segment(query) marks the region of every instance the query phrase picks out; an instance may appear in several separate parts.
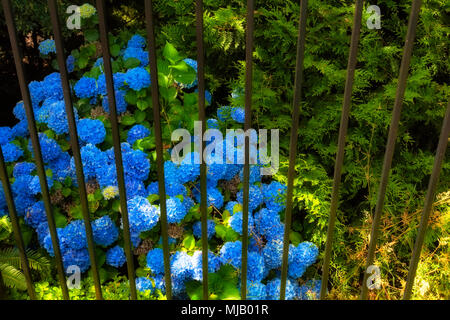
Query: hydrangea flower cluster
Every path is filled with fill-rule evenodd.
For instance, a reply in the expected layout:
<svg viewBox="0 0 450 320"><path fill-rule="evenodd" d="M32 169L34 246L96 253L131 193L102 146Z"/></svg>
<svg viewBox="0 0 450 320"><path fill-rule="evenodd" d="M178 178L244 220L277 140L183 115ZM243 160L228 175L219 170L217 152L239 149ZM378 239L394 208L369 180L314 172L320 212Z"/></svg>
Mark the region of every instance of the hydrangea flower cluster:
<svg viewBox="0 0 450 320"><path fill-rule="evenodd" d="M47 55L50 53L56 53L56 49L55 42L56 41L49 39L41 41L38 48L41 54L46 55Z"/></svg>
<svg viewBox="0 0 450 320"><path fill-rule="evenodd" d="M153 130L148 118L138 122L137 112L143 107L132 99L149 98L151 84L145 38L140 35L135 35L126 40L112 60L116 63L113 76L117 112L124 121L120 121L120 148L125 186L129 228L133 250L148 276L135 279L138 291L165 292L164 258L161 233L161 203L154 159L154 147L149 147ZM102 57L94 57L94 67L71 84L75 105L74 111L84 175L87 186L91 224L96 250L102 252L103 268L121 268L126 264L123 213L120 204L116 162L117 151L113 149L110 125L100 106L106 112L110 112ZM85 223L81 218L75 162L70 149L70 138L60 74L55 71L40 81L32 81L29 85L32 107L35 113L42 156L47 175L46 180L51 196L53 209L58 212L57 233L65 270L72 265L77 265L83 273L90 268ZM207 157L207 204L208 208L207 237L210 244L208 254L208 273L217 273L224 269L232 269L239 289L241 276L243 223L243 165L234 161L244 154L244 139L223 142L223 155L216 151ZM201 242L200 199L200 154L195 150L184 155L179 161L165 160L164 168L167 220L169 224L170 267L172 278L173 293L176 298L187 298L187 283L203 281ZM248 299L279 299L284 227L280 215L285 208L286 186L279 182L262 179L260 163L250 165L248 232L249 237L247 285ZM11 176L13 196L18 214L36 234L39 244L50 256L54 256L53 242L48 227L46 210L41 193L41 180L37 175L33 157L35 153L28 133L26 112L23 102L18 102L13 112L19 122L12 128L0 127L0 145ZM319 249L309 241L290 246L286 298L291 299L312 299L317 295L320 283L310 281L299 287L298 280L317 259ZM217 117L207 120L208 128L223 129L229 124L239 126L245 121L245 110L241 107L222 106L217 109ZM198 79L190 83L173 83L179 92L188 94L197 91ZM39 49L44 56L55 51L53 40L42 41ZM0 216L8 214L3 188L0 184ZM88 18L95 14L95 7L83 4L81 11L82 18ZM71 55L66 60L69 72L78 71L75 57ZM197 72L197 61L184 58L185 63ZM140 63L131 61L134 67L126 68L124 62L130 59L138 59ZM212 97L208 90L204 96L210 105ZM258 159L258 153L251 150L252 157ZM170 153L165 153L165 159L169 159Z"/></svg>

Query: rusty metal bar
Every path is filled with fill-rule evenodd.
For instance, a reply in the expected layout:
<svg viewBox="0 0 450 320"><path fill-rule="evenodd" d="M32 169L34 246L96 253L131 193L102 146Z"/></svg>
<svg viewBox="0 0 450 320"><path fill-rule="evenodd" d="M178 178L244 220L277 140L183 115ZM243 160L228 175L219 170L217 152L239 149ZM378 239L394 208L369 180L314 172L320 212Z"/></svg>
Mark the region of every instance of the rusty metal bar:
<svg viewBox="0 0 450 320"><path fill-rule="evenodd" d="M336 213L338 205L339 195L339 188L341 180L341 172L343 164L345 149L345 142L348 126L349 116L351 104L352 91L357 60L358 44L359 43L363 4L363 0L356 0L355 10L349 55L348 60L346 80L340 125L338 143L338 148L335 163L330 213L327 233L327 237L322 270L322 277L320 293L320 298L324 299L326 295L328 282L329 268L330 259L333 241L336 217Z"/></svg>
<svg viewBox="0 0 450 320"><path fill-rule="evenodd" d="M25 247L19 223L19 218L18 218L12 194L11 187L8 176L1 145L0 148L0 177L3 183L3 187L6 201L8 206L9 214L13 230L15 241L18 248L21 262L21 266L23 270L27 286L27 290L31 300L36 300L36 294L34 286L32 279L31 272L25 249ZM0 278L0 287L2 284Z"/></svg>
<svg viewBox="0 0 450 320"><path fill-rule="evenodd" d="M157 169L159 193L161 218L161 227L163 242L165 278L166 295L168 300L172 300L172 287L170 267L169 247L168 240L168 227L166 207L165 178L164 174L163 151L160 114L159 89L157 64L153 14L152 0L145 0L145 14L147 22L146 26L149 52L149 58L151 81L151 87L153 110L154 126L156 142L157 164Z"/></svg>
<svg viewBox="0 0 450 320"><path fill-rule="evenodd" d="M308 2L307 0L301 0L300 9L300 14L298 32L296 66L293 103L292 120L292 126L290 140L290 147L288 175L287 193L285 217L285 228L283 244L283 249L280 292L280 300L285 300L285 295L288 267L289 245L289 233L291 228L292 214L293 182L295 175L295 162L297 153L298 133L299 120L303 78L304 60L304 53L306 33L306 25Z"/></svg>
<svg viewBox="0 0 450 320"><path fill-rule="evenodd" d="M400 69L397 90L394 105L393 113L390 125L387 144L384 159L376 206L372 224L368 254L364 274L360 298L364 300L368 298L368 290L367 281L369 274L366 269L373 264L378 237L380 220L383 209L386 190L388 182L398 129L404 95L406 88L406 84L408 76L412 51L421 4L422 0L414 0L412 4L408 27Z"/></svg>
<svg viewBox="0 0 450 320"><path fill-rule="evenodd" d="M243 173L244 182L243 185L243 210L242 241L241 289L241 299L246 301L247 287L247 278L248 234L248 222L249 200L249 168L250 156L249 139L250 135L245 135L245 155ZM246 19L247 23L246 28L246 68L245 91L245 117L244 130L247 132L251 127L251 112L252 98L253 54L254 15L254 0L247 0L247 15Z"/></svg>
<svg viewBox="0 0 450 320"><path fill-rule="evenodd" d="M60 72L68 122L70 137L70 141L76 169L76 174L80 195L80 199L85 227L89 253L91 264L94 284L97 299L102 299L102 292L98 268L93 237L92 228L89 215L89 208L83 168L81 156L76 123L74 113L68 74L66 64L66 58L64 53L64 49L61 31L61 27L58 15L58 8L56 0L49 0L48 3L52 25L57 55L57 60Z"/></svg>
<svg viewBox="0 0 450 320"><path fill-rule="evenodd" d="M27 117L29 131L33 149L39 179L50 233L55 256L56 265L58 273L58 277L62 291L63 298L68 301L69 297L64 271L59 241L57 234L55 222L50 201L48 185L37 131L35 121L34 113L28 88L24 69L22 61L22 55L19 47L15 24L14 22L11 4L10 0L2 0L2 4L5 15L9 36L14 57L15 65L20 86L23 101Z"/></svg>
<svg viewBox="0 0 450 320"><path fill-rule="evenodd" d="M201 214L202 262L203 288L203 299L207 300L209 295L208 292L208 248L207 225L207 179L206 181L207 169L206 164L203 158L203 150L205 150L205 142L202 137L201 142L201 149L199 153L201 161L200 168L200 192L201 196L200 207ZM201 136L203 137L206 128L205 107L205 90L204 67L204 60L203 23L203 0L196 0L196 4L195 8L196 14L196 34L197 48L198 98L199 121L201 122Z"/></svg>
<svg viewBox="0 0 450 320"><path fill-rule="evenodd" d="M104 65L104 71L107 87L108 99L108 103L110 111L110 120L111 124L116 167L121 210L123 226L124 245L127 261L127 268L130 287L131 299L136 301L137 297L135 278L135 274L129 225L127 202L126 191L124 179L124 172L117 115L115 93L112 70L110 49L109 47L108 30L105 12L105 0L96 0L96 4L99 18L100 40L102 49Z"/></svg>
<svg viewBox="0 0 450 320"><path fill-rule="evenodd" d="M432 173L430 178L424 206L419 227L419 229L411 259L409 269L406 285L403 298L405 300L409 300L411 296L417 269L426 232L429 218L432 208L443 160L446 152L450 130L450 101L449 99L445 116L443 122L440 136L435 158Z"/></svg>

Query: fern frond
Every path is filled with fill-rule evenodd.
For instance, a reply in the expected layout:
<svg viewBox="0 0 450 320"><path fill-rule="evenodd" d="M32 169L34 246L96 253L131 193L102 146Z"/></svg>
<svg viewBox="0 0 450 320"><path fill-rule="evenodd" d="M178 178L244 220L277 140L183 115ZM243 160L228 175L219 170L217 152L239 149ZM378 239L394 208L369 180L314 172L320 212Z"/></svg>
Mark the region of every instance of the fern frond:
<svg viewBox="0 0 450 320"><path fill-rule="evenodd" d="M16 288L20 290L26 290L26 281L24 276L22 272L13 266L11 265L0 263L0 271L2 275L3 281L6 286L10 288Z"/></svg>
<svg viewBox="0 0 450 320"><path fill-rule="evenodd" d="M47 271L50 266L50 262L46 257L39 253L31 249L27 249L26 253L30 267L31 269L39 271ZM18 248L7 248L0 251L0 263L10 265L17 269L21 268L21 260L19 254Z"/></svg>

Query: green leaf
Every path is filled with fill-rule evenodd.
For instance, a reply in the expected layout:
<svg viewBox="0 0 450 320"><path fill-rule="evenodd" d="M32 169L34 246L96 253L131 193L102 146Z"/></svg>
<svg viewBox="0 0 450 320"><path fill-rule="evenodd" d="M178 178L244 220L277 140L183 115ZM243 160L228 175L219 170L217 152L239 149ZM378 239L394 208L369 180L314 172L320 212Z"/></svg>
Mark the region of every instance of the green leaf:
<svg viewBox="0 0 450 320"><path fill-rule="evenodd" d="M216 235L221 238L224 239L226 235L227 231L227 227L226 227L223 225L219 224L215 226Z"/></svg>
<svg viewBox="0 0 450 320"><path fill-rule="evenodd" d="M110 48L110 53L113 57L117 57L119 55L121 47L117 44L113 44Z"/></svg>
<svg viewBox="0 0 450 320"><path fill-rule="evenodd" d="M179 54L178 52L173 45L168 42L167 42L163 50L163 56L173 64L177 63L178 61L182 60L182 58Z"/></svg>
<svg viewBox="0 0 450 320"><path fill-rule="evenodd" d="M89 62L89 58L85 56L80 56L80 58L75 62L78 64L78 68L83 69L87 66Z"/></svg>
<svg viewBox="0 0 450 320"><path fill-rule="evenodd" d="M177 93L177 91L175 87L168 87L170 88L161 87L160 89L160 93L162 97L163 98L168 102L170 102L176 99Z"/></svg>
<svg viewBox="0 0 450 320"><path fill-rule="evenodd" d="M138 67L141 63L139 59L135 58L128 58L125 62L124 66L126 67L124 68L130 69Z"/></svg>
<svg viewBox="0 0 450 320"><path fill-rule="evenodd" d="M67 220L65 216L58 211L55 210L54 213L55 223L57 228L64 228L67 224Z"/></svg>
<svg viewBox="0 0 450 320"><path fill-rule="evenodd" d="M136 104L139 109L142 110L142 111L147 109L150 105L150 100L148 99L142 99L138 100Z"/></svg>
<svg viewBox="0 0 450 320"><path fill-rule="evenodd" d="M82 219L83 217L82 213L82 209L80 205L78 205L70 209L70 215L75 219Z"/></svg>
<svg viewBox="0 0 450 320"><path fill-rule="evenodd" d="M296 246L302 241L302 238L300 233L293 231L291 231L289 235L289 238L293 245Z"/></svg>
<svg viewBox="0 0 450 320"><path fill-rule="evenodd" d="M70 196L70 195L72 191L70 188L64 188L62 191L63 196L66 197Z"/></svg>
<svg viewBox="0 0 450 320"><path fill-rule="evenodd" d="M89 29L84 32L85 39L89 42L94 42L98 40L99 38L99 33L97 29Z"/></svg>
<svg viewBox="0 0 450 320"><path fill-rule="evenodd" d="M130 115L125 115L127 116L122 117L121 122L121 124L128 126L130 126L134 124L135 124L136 121L134 117Z"/></svg>
<svg viewBox="0 0 450 320"><path fill-rule="evenodd" d="M96 249L95 247L95 253L98 266L99 267L101 267L106 261L106 255L105 251L97 247Z"/></svg>
<svg viewBox="0 0 450 320"><path fill-rule="evenodd" d="M192 250L195 246L195 239L193 235L189 234L190 235L186 235L184 239L183 238L182 246L188 250Z"/></svg>
<svg viewBox="0 0 450 320"><path fill-rule="evenodd" d="M137 96L135 91L133 90L129 90L126 92L125 99L128 104L135 105L137 104Z"/></svg>
<svg viewBox="0 0 450 320"><path fill-rule="evenodd" d="M159 195L155 194L152 194L148 196L147 199L150 203L154 203L155 201L159 200Z"/></svg>
<svg viewBox="0 0 450 320"><path fill-rule="evenodd" d="M145 120L146 114L145 112L140 110L136 110L135 114L134 115L135 120L137 123L141 123Z"/></svg>

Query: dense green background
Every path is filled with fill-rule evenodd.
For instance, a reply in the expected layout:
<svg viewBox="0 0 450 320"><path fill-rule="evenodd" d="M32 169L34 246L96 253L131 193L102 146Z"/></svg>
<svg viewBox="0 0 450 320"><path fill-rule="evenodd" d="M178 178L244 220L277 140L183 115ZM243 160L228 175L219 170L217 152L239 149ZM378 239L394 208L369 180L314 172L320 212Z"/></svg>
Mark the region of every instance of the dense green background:
<svg viewBox="0 0 450 320"><path fill-rule="evenodd" d="M358 295L369 238L371 218L374 208L406 31L411 1L373 0L381 9L381 30L369 30L364 23L369 15L364 13L342 180L331 272L332 291L330 297L335 299L354 298ZM421 11L390 180L383 213L377 259L382 275L382 290L371 293L371 298L398 299L404 287L408 266L441 125L449 95L449 20L450 2L443 0L424 0ZM303 94L294 196L294 220L292 237L314 242L323 249L326 235L332 179L354 8L353 1L310 0L308 10ZM286 181L288 148L290 129L299 7L298 0L257 0L255 14L255 29L253 123L254 128L280 128L281 166L277 179ZM207 112L214 116L217 106L229 104L229 94L233 88L243 88L245 67L245 1L205 0L205 32L207 85L213 94L213 103ZM450 163L447 159L443 167L436 201L418 272L415 296L419 298L436 299L448 298L449 282L448 250L450 214ZM164 1L155 1L158 48L168 41L191 58L196 58L194 5L192 0ZM30 79L41 78L51 70L37 53L37 39L51 36L46 1L13 0L21 7L17 22L23 40L29 33L36 47L27 46ZM118 29L123 25L137 31L145 29L143 1L110 2L111 28ZM1 76L0 95L11 97L2 110L10 110L20 98L17 88L13 90L16 81L8 52L9 46L6 34L0 36ZM65 30L68 52L79 44L79 34ZM320 277L320 262L312 273ZM84 1L63 1L63 6ZM2 121L11 121L5 114Z"/></svg>

